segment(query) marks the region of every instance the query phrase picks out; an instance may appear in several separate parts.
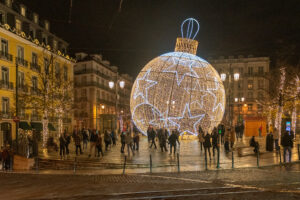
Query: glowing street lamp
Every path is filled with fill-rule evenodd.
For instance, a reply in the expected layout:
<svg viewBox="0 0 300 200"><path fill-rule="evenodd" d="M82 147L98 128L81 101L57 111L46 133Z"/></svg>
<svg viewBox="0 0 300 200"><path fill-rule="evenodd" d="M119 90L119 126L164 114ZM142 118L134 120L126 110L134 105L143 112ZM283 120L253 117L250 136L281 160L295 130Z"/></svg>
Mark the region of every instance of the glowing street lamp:
<svg viewBox="0 0 300 200"><path fill-rule="evenodd" d="M122 87L122 90L125 86L125 81L120 81L119 83L121 89Z"/></svg>
<svg viewBox="0 0 300 200"><path fill-rule="evenodd" d="M221 80L224 81L226 80L226 75L227 74L223 73L221 75Z"/></svg>
<svg viewBox="0 0 300 200"><path fill-rule="evenodd" d="M239 73L234 73L234 80L237 81L239 80Z"/></svg>
<svg viewBox="0 0 300 200"><path fill-rule="evenodd" d="M111 90L114 86L114 83L115 82L111 81L109 83L109 87Z"/></svg>

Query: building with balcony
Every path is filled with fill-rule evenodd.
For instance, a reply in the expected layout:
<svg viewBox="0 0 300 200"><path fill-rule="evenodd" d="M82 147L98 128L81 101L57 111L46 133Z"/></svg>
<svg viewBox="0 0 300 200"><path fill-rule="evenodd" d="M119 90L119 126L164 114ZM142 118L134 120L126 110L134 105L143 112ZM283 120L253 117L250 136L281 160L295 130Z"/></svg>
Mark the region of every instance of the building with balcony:
<svg viewBox="0 0 300 200"><path fill-rule="evenodd" d="M40 95L42 89L41 84L40 73L44 71L51 61L55 63L55 70L61 72L64 81L73 81L73 66L74 60L65 54L68 46L67 42L56 36L50 32L50 25L49 21L40 19L37 13L32 12L23 5L11 0L0 0L0 54L0 114L0 146L6 143L11 145L16 136L16 124L13 120L13 116L18 116L20 120L19 127L26 129L33 128L40 131L42 128L41 123L42 117L40 113L33 109L27 109L19 105L19 112L16 114L16 88L18 88L18 94L24 93L33 95ZM55 116L50 116L49 130L55 130L57 125L57 121L53 120ZM68 126L71 130L71 123L72 115L66 115L65 118L70 120L64 120L66 129Z"/></svg>
<svg viewBox="0 0 300 200"><path fill-rule="evenodd" d="M226 95L226 107L224 117L224 121L228 123L230 119L233 119L233 126L239 123L244 123L246 126L246 134L251 135L257 135L259 127L262 127L263 135L266 131L266 120L263 116L263 111L264 107L260 104L258 102L268 98L269 90L269 78L268 80L270 61L269 57L254 57L250 55L246 57L241 55L236 57L232 56L226 57L226 58L222 56L217 59L209 58L208 60L219 73L224 84Z"/></svg>
<svg viewBox="0 0 300 200"><path fill-rule="evenodd" d="M127 74L119 74L116 66L111 66L109 61L103 60L101 55L97 54L89 55L85 53L76 53L77 64L74 67L74 97L75 101L74 120L75 118L77 128L84 128L99 129L100 131L116 129L123 125L125 123L129 123L130 119L130 96L132 84L133 82L131 77Z"/></svg>

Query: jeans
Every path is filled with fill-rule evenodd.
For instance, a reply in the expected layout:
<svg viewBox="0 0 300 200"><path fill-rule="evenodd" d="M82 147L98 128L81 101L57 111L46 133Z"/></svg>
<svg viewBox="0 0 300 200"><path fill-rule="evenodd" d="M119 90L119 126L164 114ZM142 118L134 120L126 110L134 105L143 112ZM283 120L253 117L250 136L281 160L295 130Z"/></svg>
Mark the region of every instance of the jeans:
<svg viewBox="0 0 300 200"><path fill-rule="evenodd" d="M133 149L138 151L139 149L139 141L134 141Z"/></svg>
<svg viewBox="0 0 300 200"><path fill-rule="evenodd" d="M150 148L152 148L153 143L156 150L157 147L155 142L155 138L153 138L152 137L151 142Z"/></svg>
<svg viewBox="0 0 300 200"><path fill-rule="evenodd" d="M131 144L127 144L128 157L129 155L130 157L130 152L131 150L133 155L134 155L133 148L132 149L132 144L130 143Z"/></svg>
<svg viewBox="0 0 300 200"><path fill-rule="evenodd" d="M172 147L174 147L174 155L176 152L176 143L174 144L170 144L170 154L172 154Z"/></svg>
<svg viewBox="0 0 300 200"><path fill-rule="evenodd" d="M76 145L76 155L78 155L78 148L80 150L80 154L82 154L82 152L81 145Z"/></svg>
<svg viewBox="0 0 300 200"><path fill-rule="evenodd" d="M60 154L61 158L63 156L65 156L65 145L60 145Z"/></svg>
<svg viewBox="0 0 300 200"><path fill-rule="evenodd" d="M125 142L122 142L121 145L121 153L124 153L125 146Z"/></svg>
<svg viewBox="0 0 300 200"><path fill-rule="evenodd" d="M66 144L65 146L66 150L66 154L69 155L69 146L68 148L69 144Z"/></svg>
<svg viewBox="0 0 300 200"><path fill-rule="evenodd" d="M161 148L162 153L165 149L165 153L166 152L168 151L166 146L166 142L162 142L160 146Z"/></svg>
<svg viewBox="0 0 300 200"><path fill-rule="evenodd" d="M86 149L87 149L88 140L87 142L87 140L83 140L83 150Z"/></svg>
<svg viewBox="0 0 300 200"><path fill-rule="evenodd" d="M286 151L288 151L289 155L289 161L287 162L291 162L291 148L289 145L288 147L284 147L284 162L286 162Z"/></svg>
<svg viewBox="0 0 300 200"><path fill-rule="evenodd" d="M207 151L208 151L210 159L211 159L211 154L210 147L205 147L205 156L207 156Z"/></svg>
<svg viewBox="0 0 300 200"><path fill-rule="evenodd" d="M103 158L104 154L102 150L102 146L98 145L97 147L98 153L98 158L100 156L100 152Z"/></svg>

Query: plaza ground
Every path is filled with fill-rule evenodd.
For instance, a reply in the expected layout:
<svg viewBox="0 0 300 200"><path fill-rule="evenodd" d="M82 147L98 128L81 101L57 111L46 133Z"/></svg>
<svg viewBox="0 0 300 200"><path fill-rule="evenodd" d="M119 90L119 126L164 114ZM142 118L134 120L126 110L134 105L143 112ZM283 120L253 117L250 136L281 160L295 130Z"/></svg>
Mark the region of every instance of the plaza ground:
<svg viewBox="0 0 300 200"><path fill-rule="evenodd" d="M287 199L291 200L300 199L300 163L296 163L285 165L268 167L239 169L217 170L212 170L197 172L165 173L143 173L122 175L64 174L40 174L8 172L0 172L0 199L8 199L12 200L19 199L115 199L216 199L273 199L271 200Z"/></svg>
<svg viewBox="0 0 300 200"><path fill-rule="evenodd" d="M117 140L117 145L104 152L104 157L96 157L92 154L91 158L88 157L89 151L89 145L82 155L76 157L73 143L70 144L70 156L64 160L60 160L59 152L49 152L47 153L40 151L39 168L39 173L66 173L70 174L74 173L74 168L76 168L76 173L87 174L122 174L123 172L124 161L128 151L125 148L125 154L120 154L120 142ZM145 173L150 172L150 154L152 158L152 172L178 172L178 165L177 154L171 155L167 152L163 152L159 149L150 148L146 137L141 137L140 148L138 152L136 151L134 155L127 156L125 173ZM242 140L237 141L234 147L233 152L225 153L223 144L221 147L220 158L220 169L232 169L232 160L234 163L234 168L257 167L257 158L253 151L253 147L249 147L249 138L245 138ZM204 150L200 151L200 143L196 140L185 139L180 141L180 147L178 147L180 171L201 171L205 170L205 161ZM273 152L266 152L265 147L265 138L258 138L260 145L259 166L268 166L280 164L280 154L274 150ZM208 156L207 169L210 170L216 170L217 164L217 153L215 156L211 156L211 161ZM292 153L292 161L299 161L298 148L297 150L299 137L297 136ZM281 151L281 158L283 163L283 151ZM77 161L75 164L75 156Z"/></svg>

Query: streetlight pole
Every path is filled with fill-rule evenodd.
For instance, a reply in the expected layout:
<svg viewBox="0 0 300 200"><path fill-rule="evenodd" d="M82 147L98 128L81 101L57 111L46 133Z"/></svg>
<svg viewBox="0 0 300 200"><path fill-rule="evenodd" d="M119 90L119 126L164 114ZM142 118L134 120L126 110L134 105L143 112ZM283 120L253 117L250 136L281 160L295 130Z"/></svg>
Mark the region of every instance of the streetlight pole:
<svg viewBox="0 0 300 200"><path fill-rule="evenodd" d="M19 85L18 76L18 62L16 58L16 117L15 121L16 125L16 150L18 153L18 135L19 123L18 119L19 121L18 116L19 111L18 94L18 83Z"/></svg>

